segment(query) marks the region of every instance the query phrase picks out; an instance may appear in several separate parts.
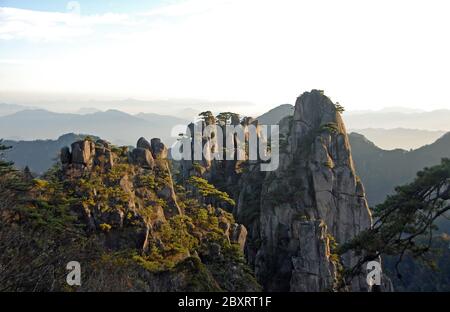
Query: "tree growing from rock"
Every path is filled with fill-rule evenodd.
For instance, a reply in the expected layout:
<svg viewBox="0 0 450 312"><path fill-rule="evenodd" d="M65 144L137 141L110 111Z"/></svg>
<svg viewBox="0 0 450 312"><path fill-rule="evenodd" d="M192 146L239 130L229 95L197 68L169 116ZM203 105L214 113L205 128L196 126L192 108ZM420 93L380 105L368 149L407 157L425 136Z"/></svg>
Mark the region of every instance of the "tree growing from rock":
<svg viewBox="0 0 450 312"><path fill-rule="evenodd" d="M351 250L360 255L360 260L352 269L347 272L347 278L350 279L359 274L365 262L378 259L382 255L394 256L397 260L395 265L398 276L400 279L399 265L406 255L427 261L426 255L432 251L432 244L436 231L435 221L440 217L445 215L450 209L450 159L443 159L440 165L424 169L417 173L417 177L412 183L397 187L394 195L388 197L385 202L377 206L374 211L375 224L369 229L362 232L352 240L340 247L340 254Z"/></svg>

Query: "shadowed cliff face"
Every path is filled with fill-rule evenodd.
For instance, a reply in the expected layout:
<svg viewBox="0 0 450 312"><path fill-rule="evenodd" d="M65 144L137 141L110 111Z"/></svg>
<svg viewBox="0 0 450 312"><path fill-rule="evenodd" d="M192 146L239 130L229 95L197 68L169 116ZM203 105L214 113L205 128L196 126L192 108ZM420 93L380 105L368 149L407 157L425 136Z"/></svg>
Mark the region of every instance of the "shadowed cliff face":
<svg viewBox="0 0 450 312"><path fill-rule="evenodd" d="M348 267L352 266L356 260L351 254L344 255L340 261L334 253L334 242L341 244L351 239L362 230L370 227L372 222L362 185L355 173L346 131L341 117L334 104L320 91L314 90L303 94L297 99L294 116L284 118L280 123L280 168L276 171L265 174L258 171L258 167L250 167L248 172L242 176L239 200L236 211L237 219L246 225L249 231L249 240L247 251L249 261L255 268L257 277L267 291L321 291L334 289L340 276L341 265ZM365 281L355 280L351 288L356 291L367 289Z"/></svg>

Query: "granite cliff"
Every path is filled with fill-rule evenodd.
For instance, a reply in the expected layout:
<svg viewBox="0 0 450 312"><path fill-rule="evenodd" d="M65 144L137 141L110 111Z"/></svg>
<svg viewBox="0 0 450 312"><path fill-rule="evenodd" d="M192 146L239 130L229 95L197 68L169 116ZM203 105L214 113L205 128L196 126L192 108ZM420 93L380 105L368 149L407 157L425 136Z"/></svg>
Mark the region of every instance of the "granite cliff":
<svg viewBox="0 0 450 312"><path fill-rule="evenodd" d="M185 175L196 174L205 178L234 197L236 204L233 208L233 213L237 220L246 226L248 233L246 248L247 261L254 269L257 278L266 291L333 291L342 290L343 271L356 265L357 257L350 253L338 256L337 248L354 237L363 230L371 226L372 220L363 185L355 172L351 151L345 127L341 117L340 107L334 103L319 90L304 93L297 99L293 116L286 117L279 122L280 152L280 164L277 170L264 173L260 169L260 161L242 161L184 162L183 167ZM345 290L364 291L369 290L364 277L352 279L351 285L346 285ZM258 140L262 138L257 120L244 119L240 124L246 127L251 124L257 127ZM211 141L209 137L203 137L203 145ZM234 146L239 143L235 138ZM200 167L194 172L189 170ZM218 122L218 127L224 127Z"/></svg>
<svg viewBox="0 0 450 312"><path fill-rule="evenodd" d="M315 291L335 289L342 268L350 268L356 261L351 254L345 255L339 260L334 253L333 246L348 241L362 230L371 226L371 216L368 208L363 186L355 172L345 127L336 105L320 91L314 90L303 94L297 99L293 117L286 117L280 123L281 148L279 169L268 173L260 179L253 178L262 174L253 170L243 176L241 183L242 187L237 210L236 217L247 225L251 234L248 254L250 261L255 267L257 277L267 290L286 291ZM355 280L350 288L357 291L366 289L365 281L360 282ZM262 182L259 196L254 195L254 179ZM252 219L247 219L249 206L253 210Z"/></svg>

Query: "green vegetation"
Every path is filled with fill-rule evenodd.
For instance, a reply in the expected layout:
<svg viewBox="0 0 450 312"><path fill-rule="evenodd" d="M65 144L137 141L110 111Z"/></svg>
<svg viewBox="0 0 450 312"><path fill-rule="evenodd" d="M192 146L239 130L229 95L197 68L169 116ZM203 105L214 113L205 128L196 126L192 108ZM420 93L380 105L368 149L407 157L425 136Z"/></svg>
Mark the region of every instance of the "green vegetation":
<svg viewBox="0 0 450 312"><path fill-rule="evenodd" d="M215 119L214 116L211 111L204 111L206 112L202 112L198 115L206 124L210 124L211 125L215 123Z"/></svg>
<svg viewBox="0 0 450 312"><path fill-rule="evenodd" d="M218 190L211 184L206 180L202 178L195 176L191 176L187 181L187 183L195 187L196 189L202 197L213 200L215 202L223 202L235 207L235 201L225 192Z"/></svg>
<svg viewBox="0 0 450 312"><path fill-rule="evenodd" d="M333 122L332 122L322 125L320 130L322 131L326 131L333 134L338 134L340 132L339 128L337 124Z"/></svg>
<svg viewBox="0 0 450 312"><path fill-rule="evenodd" d="M383 256L383 264L384 270L391 279L394 285L395 291L421 291L446 292L450 291L450 240L448 234L443 234L433 238L430 251L426 256L427 260L423 261L406 254L401 262L396 269L398 257L394 256ZM397 273L397 268L401 275L400 278Z"/></svg>
<svg viewBox="0 0 450 312"><path fill-rule="evenodd" d="M336 102L335 107L336 107L336 111L340 113L342 113L346 110L345 109L339 102Z"/></svg>
<svg viewBox="0 0 450 312"><path fill-rule="evenodd" d="M394 267L398 277L402 276L399 270L400 263L408 256L414 259L420 259L429 265L433 266L432 258L428 257L432 250L433 242L437 228L434 222L450 210L450 159L443 159L440 165L425 169L417 173L417 177L412 183L396 188L396 193L388 197L385 202L377 206L374 211L375 223L373 227L363 232L354 239L342 247L340 252L344 253L351 250L361 255L360 261L348 273L349 279L360 272L363 263L376 259L382 255L396 258Z"/></svg>
<svg viewBox="0 0 450 312"><path fill-rule="evenodd" d="M222 112L216 116L216 118L219 124L228 125L230 124L232 119L235 118L238 120L240 119L240 118L239 114L234 113L230 112Z"/></svg>
<svg viewBox="0 0 450 312"><path fill-rule="evenodd" d="M329 157L325 163L323 164L327 167L331 169L332 169L336 166L335 165L332 159ZM357 180L359 179L357 176Z"/></svg>
<svg viewBox="0 0 450 312"><path fill-rule="evenodd" d="M184 215L166 215L165 210L168 205L167 189L172 183L165 163L158 163L152 171L129 165L126 159L115 155L117 160L112 168L106 171L98 167L76 172L65 172L58 164L38 179L28 179L22 171L14 169L11 163L0 161L0 291L162 291L210 291L260 289L244 262L241 250L230 241L229 234L225 232L224 224L230 225L235 223L232 215L203 202L181 185L176 185L178 205L184 210ZM230 197L202 179L193 179L200 196L225 204L235 204ZM81 288L68 287L65 281L67 263L74 260L79 261L83 268L83 283ZM239 275L231 277L230 270L238 270ZM116 152L122 153L124 149L116 147ZM148 234L144 240L142 235L148 229ZM0 144L0 152L7 148ZM218 255L212 253L213 245Z"/></svg>

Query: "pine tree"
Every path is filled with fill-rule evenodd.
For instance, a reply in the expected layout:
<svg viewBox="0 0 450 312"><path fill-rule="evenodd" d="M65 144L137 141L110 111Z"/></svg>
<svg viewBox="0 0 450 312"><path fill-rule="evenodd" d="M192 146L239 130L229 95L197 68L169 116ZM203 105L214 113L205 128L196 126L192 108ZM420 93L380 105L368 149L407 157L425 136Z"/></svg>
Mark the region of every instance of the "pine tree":
<svg viewBox="0 0 450 312"><path fill-rule="evenodd" d="M440 165L424 169L417 173L417 177L412 183L397 187L394 195L388 196L385 202L377 206L374 210L374 217L376 221L370 229L362 232L352 240L341 247L340 253L345 253L351 250L358 254L363 255L359 261L348 273L349 279L359 274L364 263L375 260L382 255L388 255L397 257L396 265L397 275L401 276L398 270L399 265L406 255L410 255L414 258L426 261L426 256L431 250L431 246L436 230L435 221L450 210L450 159L443 159Z"/></svg>

